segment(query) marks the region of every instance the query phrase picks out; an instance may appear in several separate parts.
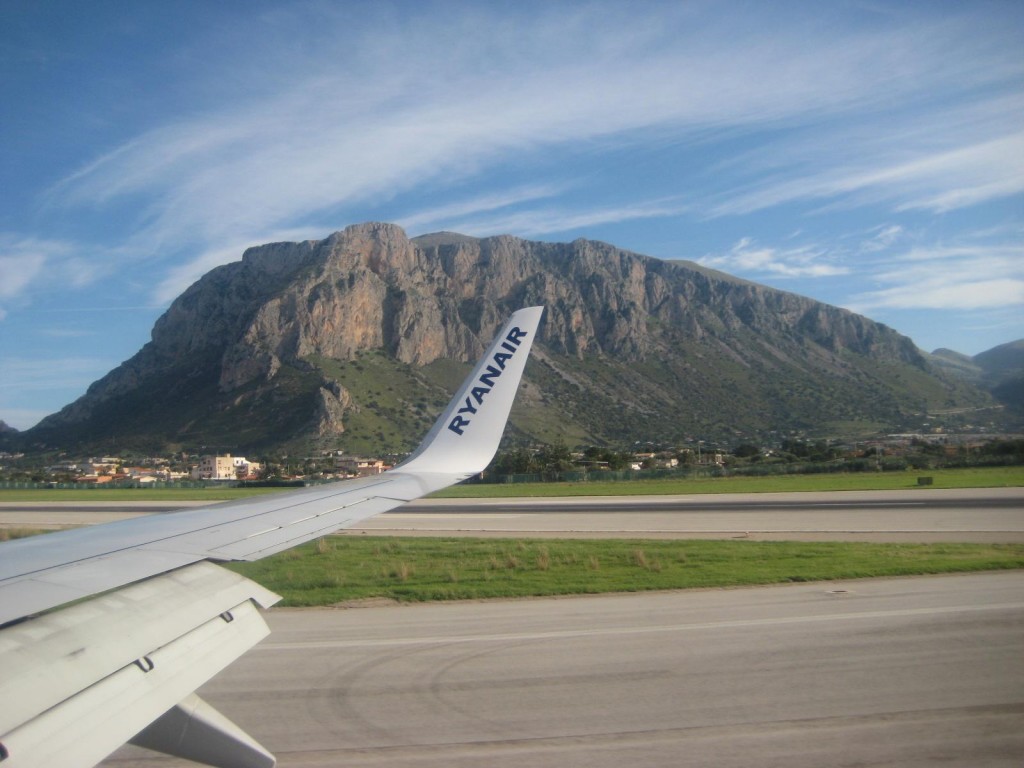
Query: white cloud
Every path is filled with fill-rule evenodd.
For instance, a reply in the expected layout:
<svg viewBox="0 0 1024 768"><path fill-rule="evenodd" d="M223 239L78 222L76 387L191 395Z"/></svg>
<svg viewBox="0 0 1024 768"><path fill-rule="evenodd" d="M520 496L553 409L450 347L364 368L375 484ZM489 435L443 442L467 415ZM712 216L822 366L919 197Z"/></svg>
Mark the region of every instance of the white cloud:
<svg viewBox="0 0 1024 768"><path fill-rule="evenodd" d="M807 246L783 249L762 246L758 246L752 238L746 237L736 243L726 254L708 254L697 261L702 265L732 273L738 273L749 276L768 276L794 278L810 278L829 277L848 274L850 270L844 266L833 263L828 253L823 249Z"/></svg>
<svg viewBox="0 0 1024 768"><path fill-rule="evenodd" d="M893 309L966 309L971 310L1024 305L1024 280L1004 279L985 280L981 279L952 282L946 279L934 278L917 282L904 283L895 287L866 293L859 297L858 306L870 309L888 308Z"/></svg>
<svg viewBox="0 0 1024 768"><path fill-rule="evenodd" d="M593 207L583 210L566 210L560 206L553 206L501 213L492 215L450 220L448 227L459 232L481 236L500 234L511 234L527 237L583 229L600 225L647 219L678 216L689 208L685 204L671 200L655 200L604 207Z"/></svg>
<svg viewBox="0 0 1024 768"><path fill-rule="evenodd" d="M794 22L767 38L756 20L726 24L720 17L697 9L661 7L656 19L601 4L507 17L476 9L463 19L415 17L420 33L411 39L405 27L383 26L361 39L345 14L324 13L322 47L291 63L266 86L252 86L248 78L265 77L266 71L212 73L245 83L252 97L144 132L69 177L52 190L56 201L92 205L109 203L128 194L148 201L147 223L135 243L189 244L207 249L358 201L384 199L427 182L473 176L508 157L555 147L586 151L587 144L704 140L708 132L727 128L754 129L806 118L888 105L907 91L923 90L952 76L949 60L969 46L962 31L920 23L873 33L827 33L827 19ZM935 175L924 166L943 163L937 156L911 164L794 181L730 203L734 210L751 210L788 199L844 194L857 189L886 187L902 178ZM1010 172L996 180L983 172L952 190L914 187L909 205L949 206L1008 192ZM944 162L962 171L990 154L980 147ZM983 82L996 76L983 67L972 67L972 78Z"/></svg>
<svg viewBox="0 0 1024 768"><path fill-rule="evenodd" d="M24 290L41 272L47 257L39 252L22 254L8 254L0 255L0 298L7 299L20 295Z"/></svg>
<svg viewBox="0 0 1024 768"><path fill-rule="evenodd" d="M792 179L765 183L754 191L738 195L712 208L713 215L741 215L792 202L841 200L850 206L881 202L890 203L896 211L921 210L940 213L1014 195L1024 191L1024 131L1014 135L942 151L896 163L865 153L867 159L878 163L875 167L856 170L832 167L820 172L797 173ZM908 147L905 152L918 153Z"/></svg>
<svg viewBox="0 0 1024 768"><path fill-rule="evenodd" d="M76 286L87 284L93 274L84 268L84 262L75 256L73 246L64 242L0 232L0 300L7 304L22 303L27 299L34 286L44 282L48 285L59 283ZM0 305L0 322L6 318L8 310Z"/></svg>
<svg viewBox="0 0 1024 768"><path fill-rule="evenodd" d="M867 253L887 250L904 237L906 233L903 227L899 225L889 225L876 228L867 239L863 240L860 244L860 250Z"/></svg>
<svg viewBox="0 0 1024 768"><path fill-rule="evenodd" d="M62 244L31 238L23 238L9 235L0 237L0 299L11 299L21 296L29 285L40 276L48 261L56 254L63 253L65 249Z"/></svg>
<svg viewBox="0 0 1024 768"><path fill-rule="evenodd" d="M67 287L78 289L86 288L116 269L120 254L100 248L86 246L70 242L9 233L0 233L0 301L24 303L36 290L54 291ZM0 315L2 320L6 313Z"/></svg>
<svg viewBox="0 0 1024 768"><path fill-rule="evenodd" d="M485 194L475 198L426 209L410 215L399 218L398 223L408 230L419 230L426 226L435 226L469 216L515 206L554 196L563 190L562 188L550 185L538 185L518 188L497 193Z"/></svg>
<svg viewBox="0 0 1024 768"><path fill-rule="evenodd" d="M1020 245L966 244L953 246L918 247L900 255L893 256L886 267L873 276L875 281L889 287L863 292L851 298L857 312L865 312L880 309L936 309L989 310L1006 307L1024 307L1024 248Z"/></svg>
<svg viewBox="0 0 1024 768"><path fill-rule="evenodd" d="M742 215L789 203L817 202L834 208L884 204L896 211L916 210L943 213L1015 195L1024 190L1024 98L1015 87L1009 95L953 98L949 93L940 107L913 105L882 111L864 110L834 124L812 125L734 158L727 167L744 181L709 205L711 216ZM949 90L937 82L932 86L938 91Z"/></svg>

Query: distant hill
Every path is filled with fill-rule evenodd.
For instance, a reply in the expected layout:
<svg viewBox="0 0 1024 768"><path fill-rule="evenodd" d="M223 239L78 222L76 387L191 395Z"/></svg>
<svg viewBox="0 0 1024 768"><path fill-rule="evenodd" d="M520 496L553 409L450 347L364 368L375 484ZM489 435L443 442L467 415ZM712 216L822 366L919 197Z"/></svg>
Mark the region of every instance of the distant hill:
<svg viewBox="0 0 1024 768"><path fill-rule="evenodd" d="M18 437L20 433L16 428L12 427L0 420L0 451L6 451L15 446Z"/></svg>
<svg viewBox="0 0 1024 768"><path fill-rule="evenodd" d="M973 362L980 367L987 377L994 381L1006 376L1015 376L1024 372L1024 339L994 347L973 357Z"/></svg>
<svg viewBox="0 0 1024 768"><path fill-rule="evenodd" d="M993 394L995 398L1017 413L1024 415L1024 339L998 346L975 356L972 360L982 372L981 385Z"/></svg>
<svg viewBox="0 0 1024 768"><path fill-rule="evenodd" d="M241 261L216 268L184 292L155 324L151 340L136 355L92 385L84 396L20 436L25 445L160 450L183 448L242 450L337 448L352 452L404 451L415 444L501 322L514 308L541 303L548 308L512 421L512 440L624 444L636 441L737 440L798 432L848 434L911 429L928 419L927 411L989 407L990 396L916 348L911 340L860 315L685 262L654 259L598 242L544 243L503 236L480 239L442 232L410 240L398 226L374 223L352 226L321 241L270 244L246 250Z"/></svg>
<svg viewBox="0 0 1024 768"><path fill-rule="evenodd" d="M930 362L937 368L979 385L983 377L983 372L980 366L975 363L972 357L949 349L941 348L932 352Z"/></svg>

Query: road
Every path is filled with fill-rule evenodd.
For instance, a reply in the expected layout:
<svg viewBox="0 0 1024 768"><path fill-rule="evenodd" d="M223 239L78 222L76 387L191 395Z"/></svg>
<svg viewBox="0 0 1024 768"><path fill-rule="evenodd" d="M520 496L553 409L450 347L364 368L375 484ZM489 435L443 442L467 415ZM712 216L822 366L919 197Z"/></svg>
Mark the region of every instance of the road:
<svg viewBox="0 0 1024 768"><path fill-rule="evenodd" d="M391 513L368 520L355 533L402 535L525 535L571 537L718 538L854 541L930 542L954 541L985 542L1024 542L1024 488L979 489L699 495L513 499L420 500Z"/></svg>
<svg viewBox="0 0 1024 768"><path fill-rule="evenodd" d="M200 692L276 753L283 768L325 766L417 768L504 767L784 766L791 768L830 766L1020 766L1024 751L1024 572L860 581L721 590L333 610L275 610L268 615L274 634ZM111 768L185 765L128 747L104 763Z"/></svg>
<svg viewBox="0 0 1024 768"><path fill-rule="evenodd" d="M813 540L1024 542L1024 488L977 489L795 493L464 500L442 499L420 500L370 520L348 534L411 535L537 536L681 538L731 538ZM144 514L168 513L172 507L167 503L12 503L0 503L0 525L46 527L88 524Z"/></svg>

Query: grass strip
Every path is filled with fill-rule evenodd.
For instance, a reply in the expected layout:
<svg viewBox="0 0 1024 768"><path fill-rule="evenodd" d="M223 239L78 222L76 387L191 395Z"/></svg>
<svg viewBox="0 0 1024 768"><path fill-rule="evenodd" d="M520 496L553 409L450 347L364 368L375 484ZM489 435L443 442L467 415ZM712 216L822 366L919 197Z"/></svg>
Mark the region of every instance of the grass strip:
<svg viewBox="0 0 1024 768"><path fill-rule="evenodd" d="M389 598L404 602L544 596L735 586L1024 568L1024 544L915 544L677 540L589 540L503 539L331 536L257 562L232 564L227 566L284 596L283 606L325 606L368 598Z"/></svg>
<svg viewBox="0 0 1024 768"><path fill-rule="evenodd" d="M0 502L8 503L27 502L57 503L74 502L159 502L204 501L212 503L287 491L295 488L252 488L212 487L208 488L103 488L51 489L47 488L29 489L0 489Z"/></svg>
<svg viewBox="0 0 1024 768"><path fill-rule="evenodd" d="M793 492L822 492L844 490L888 490L1011 487L1024 487L1024 466L1009 467L941 469L866 473L838 473L752 477L688 477L618 481L604 481L457 485L434 494L434 498L484 498L631 495L649 495ZM149 501L222 501L291 490L278 488L103 488L99 489L0 489L0 502L36 502L109 501L126 502ZM932 485L918 486L917 477L932 477Z"/></svg>
<svg viewBox="0 0 1024 768"><path fill-rule="evenodd" d="M479 484L456 485L433 494L434 498L482 498L629 495L652 495L843 491L860 490L889 490L1012 487L1024 486L1024 466L893 471L889 472L799 474L787 475L707 477L687 477L616 481L590 480L586 482ZM930 477L932 484L920 486L918 477Z"/></svg>

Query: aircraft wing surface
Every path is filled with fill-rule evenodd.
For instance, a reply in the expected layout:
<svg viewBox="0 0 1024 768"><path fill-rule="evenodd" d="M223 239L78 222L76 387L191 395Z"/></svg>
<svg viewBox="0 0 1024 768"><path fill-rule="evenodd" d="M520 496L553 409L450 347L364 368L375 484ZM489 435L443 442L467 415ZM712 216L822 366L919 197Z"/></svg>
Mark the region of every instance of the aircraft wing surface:
<svg viewBox="0 0 1024 768"><path fill-rule="evenodd" d="M90 766L127 741L216 766L273 766L273 756L194 694L194 690L268 633L256 606L267 608L280 598L257 585L207 561L256 560L356 523L483 471L497 450L544 308L536 307L515 311L413 455L398 467L374 477L0 543L0 762L5 766ZM65 606L101 593L101 597Z"/></svg>

